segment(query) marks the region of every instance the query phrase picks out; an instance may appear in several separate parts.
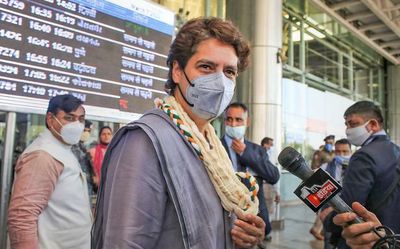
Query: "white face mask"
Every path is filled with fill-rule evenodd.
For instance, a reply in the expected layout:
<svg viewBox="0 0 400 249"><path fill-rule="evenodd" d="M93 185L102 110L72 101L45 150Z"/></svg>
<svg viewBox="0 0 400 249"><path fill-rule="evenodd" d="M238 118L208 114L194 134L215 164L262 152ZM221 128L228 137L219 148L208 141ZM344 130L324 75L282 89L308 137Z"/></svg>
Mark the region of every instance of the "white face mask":
<svg viewBox="0 0 400 249"><path fill-rule="evenodd" d="M58 135L60 135L64 142L70 145L73 145L78 143L84 129L84 123L77 121L64 125L59 121L55 115L53 115L57 122L62 126L61 131L60 133L59 133L53 129Z"/></svg>
<svg viewBox="0 0 400 249"><path fill-rule="evenodd" d="M371 130L369 133L366 127L368 125L369 121L366 122L366 123L357 127L351 128L347 128L346 131L346 136L350 143L356 146L360 146L371 136L372 132Z"/></svg>
<svg viewBox="0 0 400 249"><path fill-rule="evenodd" d="M245 133L246 129L246 127L245 125L241 126L234 126L236 127L228 126L229 125L225 126L225 132L229 137L237 139L241 139L244 138Z"/></svg>

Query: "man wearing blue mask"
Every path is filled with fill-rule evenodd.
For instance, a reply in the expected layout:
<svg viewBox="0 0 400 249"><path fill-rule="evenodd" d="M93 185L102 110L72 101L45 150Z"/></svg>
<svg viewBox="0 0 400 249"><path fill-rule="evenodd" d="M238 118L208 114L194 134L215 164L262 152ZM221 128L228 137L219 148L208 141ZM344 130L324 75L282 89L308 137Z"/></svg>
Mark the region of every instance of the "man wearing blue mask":
<svg viewBox="0 0 400 249"><path fill-rule="evenodd" d="M374 213L383 224L393 229L395 233L400 233L400 215L398 215L398 208L400 205L400 197L398 185L399 177L397 167L400 156L400 148L391 141L383 128L384 120L380 108L370 101L358 101L347 109L344 114L347 138L351 144L362 147L352 155L342 184L343 188L341 194L342 198L349 206L356 201L362 204L369 210ZM339 249L345 248L349 248L342 238L337 245ZM330 223L333 217L328 217L329 221Z"/></svg>
<svg viewBox="0 0 400 249"><path fill-rule="evenodd" d="M348 166L351 155L351 145L347 139L340 139L335 142L335 148L334 152L335 154L334 158L331 162L322 164L320 168L328 172L337 182L341 183L343 179L346 170ZM331 236L331 232L325 224L324 229L324 249L330 249L334 248L330 242ZM334 210L330 207L324 209L319 215L323 223L325 218L325 217Z"/></svg>
<svg viewBox="0 0 400 249"><path fill-rule="evenodd" d="M324 138L324 145L320 146L319 150L316 151L313 155L312 160L311 167L313 170L318 169L321 165L325 163L329 163L333 158L335 155L333 149L335 140L335 136L333 135L329 135Z"/></svg>
<svg viewBox="0 0 400 249"><path fill-rule="evenodd" d="M349 164L349 162L351 155L351 146L350 142L346 139L340 139L335 142L334 152L335 154L334 158L331 162L322 164L321 168L326 171L340 183L341 183L346 169Z"/></svg>
<svg viewBox="0 0 400 249"><path fill-rule="evenodd" d="M242 103L235 102L230 104L226 109L224 113L225 131L225 135L220 139L227 152L232 162L232 166L236 172L243 172L248 171L256 177L259 188L258 196L259 202L259 215L264 221L266 224L265 236L271 232L268 210L264 199L263 180L270 184L274 184L278 181L280 176L278 168L270 162L268 155L263 147L257 144L251 142L245 139L246 130L249 124L248 108ZM265 243L261 243L260 246L263 247Z"/></svg>
<svg viewBox="0 0 400 249"><path fill-rule="evenodd" d="M67 249L71 248L90 249L90 232L92 221L86 178L77 159L71 150L71 146L78 143L84 129L85 113L82 101L72 95L58 95L50 100L46 115L46 128L25 150L19 158L15 168L15 179L8 212L8 226L11 244L11 249Z"/></svg>

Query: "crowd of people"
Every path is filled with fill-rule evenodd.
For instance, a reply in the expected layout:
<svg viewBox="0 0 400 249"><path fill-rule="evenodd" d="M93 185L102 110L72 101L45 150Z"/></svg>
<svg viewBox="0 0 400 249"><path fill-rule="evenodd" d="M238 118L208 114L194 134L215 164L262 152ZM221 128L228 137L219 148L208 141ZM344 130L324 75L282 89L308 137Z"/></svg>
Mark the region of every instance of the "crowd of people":
<svg viewBox="0 0 400 249"><path fill-rule="evenodd" d="M357 215L365 219L365 223L350 225L349 221L354 220L356 214L352 213L339 214L331 207L326 206L322 208L316 217L316 221L310 231L317 239L324 239L324 249L343 248L372 248L373 244L380 238L372 229L382 224L388 227L395 233L400 233L400 217L395 212L400 203L399 187L400 175L399 161L400 157L400 148L390 140L383 127L384 121L380 108L370 101L359 101L348 108L344 113L347 139L341 139L334 142L334 136L330 135L324 139L325 143L313 156L313 169L321 168L326 171L338 182L342 185L340 196L348 205L352 206ZM351 145L359 147L352 156ZM324 159L324 163L320 162Z"/></svg>
<svg viewBox="0 0 400 249"><path fill-rule="evenodd" d="M137 248L195 248L202 249L265 248L271 231L270 213L280 198L276 185L281 175L270 153L274 140L266 136L259 145L245 138L250 119L249 110L244 103L232 102L237 75L248 67L250 45L231 22L216 18L198 18L186 22L177 34L171 46L167 62L169 69L168 78L165 87L169 96L155 101L157 107L148 111L139 119L128 124L114 134L110 126L99 127L98 143L90 149L87 144L94 125L85 118L84 103L72 95L60 95L50 99L46 115L46 129L21 155L15 168L15 179L8 212L8 228L12 249L47 249L80 248L84 249ZM323 169L343 186L341 197L349 204L353 203L354 213L337 214L330 206L322 207L310 232L318 239L324 239L325 248L370 248L379 237L370 231L383 224L400 233L400 216L395 213L400 201L397 187L400 150L389 138L383 128L383 116L379 108L370 101L358 101L344 112L347 138L335 141L335 135L327 135L325 142L313 155L311 169ZM222 137L217 136L210 122L223 114L225 131ZM365 223L348 225L357 215L364 219ZM351 145L362 147L352 155ZM91 205L93 196L97 196L96 208Z"/></svg>

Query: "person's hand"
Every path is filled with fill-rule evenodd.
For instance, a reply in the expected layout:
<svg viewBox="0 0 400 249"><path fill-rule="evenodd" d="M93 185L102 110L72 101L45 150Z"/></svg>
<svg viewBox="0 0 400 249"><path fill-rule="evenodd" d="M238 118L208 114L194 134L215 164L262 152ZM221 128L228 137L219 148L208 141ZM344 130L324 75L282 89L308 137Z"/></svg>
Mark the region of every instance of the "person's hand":
<svg viewBox="0 0 400 249"><path fill-rule="evenodd" d="M236 248L250 248L260 243L264 239L265 229L265 224L263 220L259 217L251 214L248 214L240 218L238 215L238 219L235 220L233 229L231 231L231 236Z"/></svg>
<svg viewBox="0 0 400 249"><path fill-rule="evenodd" d="M96 187L99 187L99 178L96 174L94 177L93 175L93 182Z"/></svg>
<svg viewBox="0 0 400 249"><path fill-rule="evenodd" d="M281 202L280 201L280 194L278 193L276 193L274 201L277 203Z"/></svg>
<svg viewBox="0 0 400 249"><path fill-rule="evenodd" d="M232 148L237 154L242 155L243 152L245 151L246 145L245 143L237 139L233 139L232 142L232 146L231 146Z"/></svg>
<svg viewBox="0 0 400 249"><path fill-rule="evenodd" d="M348 212L336 215L333 219L333 221L335 224L343 227L342 235L348 245L353 249L370 249L379 238L372 230L373 228L382 225L376 216L376 215L366 209L358 202L354 202L352 205L352 209L353 209L355 213L350 213ZM348 221L349 222L355 219L357 215L362 218L366 222L356 224L348 225Z"/></svg>
<svg viewBox="0 0 400 249"><path fill-rule="evenodd" d="M329 214L333 211L333 208L331 207L329 207L320 212L319 217L320 218L323 223L324 221Z"/></svg>

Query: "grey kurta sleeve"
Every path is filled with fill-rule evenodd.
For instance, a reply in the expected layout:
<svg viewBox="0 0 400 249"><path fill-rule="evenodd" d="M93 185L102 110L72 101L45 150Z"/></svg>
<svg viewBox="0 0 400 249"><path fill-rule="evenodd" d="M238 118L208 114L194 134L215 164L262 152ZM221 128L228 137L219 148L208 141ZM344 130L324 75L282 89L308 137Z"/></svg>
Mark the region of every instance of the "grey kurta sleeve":
<svg viewBox="0 0 400 249"><path fill-rule="evenodd" d="M106 177L105 193L102 205L103 209L104 221L103 225L104 233L104 243L103 248L111 249L116 248L120 249L131 248L155 248L162 232L167 200L167 191L164 179L163 179L156 153L150 140L142 130L136 129L125 134L118 143L110 156L110 160L109 165L103 165L109 167Z"/></svg>

